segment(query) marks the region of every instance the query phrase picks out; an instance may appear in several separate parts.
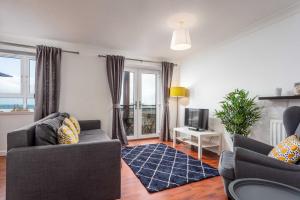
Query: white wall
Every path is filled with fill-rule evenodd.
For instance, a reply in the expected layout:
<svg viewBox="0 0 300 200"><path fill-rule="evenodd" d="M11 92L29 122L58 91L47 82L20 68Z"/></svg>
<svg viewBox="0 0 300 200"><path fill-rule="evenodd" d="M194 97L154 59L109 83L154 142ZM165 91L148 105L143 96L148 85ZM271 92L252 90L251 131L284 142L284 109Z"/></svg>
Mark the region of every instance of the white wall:
<svg viewBox="0 0 300 200"><path fill-rule="evenodd" d="M7 144L7 140L6 135L7 137L7 132L15 130L17 128L24 126L33 122L33 114L31 113L22 113L18 114L6 113L7 114L0 113L0 156L4 155L6 154Z"/></svg>
<svg viewBox="0 0 300 200"><path fill-rule="evenodd" d="M275 88L279 87L283 88L283 94L291 94L293 90L293 86L295 82L300 82L300 14L298 13L254 32L245 34L238 38L211 50L205 54L199 53L187 59L182 63L180 76L181 84L189 88L190 92L188 107L209 108L212 118L215 109L220 108L218 104L226 94L236 88L242 88L250 91L251 96L259 95L263 96L275 94ZM252 137L256 138L267 143L269 136L269 119L274 118L281 119L283 110L290 105L300 105L300 100L298 101L281 101L277 102L265 101L260 101L259 104L265 106L263 110L263 117L254 129ZM212 119L211 127L219 130L223 130L218 121Z"/></svg>
<svg viewBox="0 0 300 200"><path fill-rule="evenodd" d="M109 120L111 108L111 99L106 76L105 59L102 59L95 56L87 56L68 54L64 54L62 60L62 77L61 84L60 107L60 112L69 112L75 116L80 119L101 119L103 128L105 131L109 131L110 124Z"/></svg>
<svg viewBox="0 0 300 200"><path fill-rule="evenodd" d="M62 59L60 107L60 112L68 112L80 119L100 119L102 122L102 128L111 136L111 116L112 107L111 98L106 76L106 70L105 59L97 57L98 54L120 54L127 57L140 58L149 60L162 60L157 58L151 58L120 51L106 50L101 49L101 47L89 46L58 41L30 38L13 37L0 35L0 41L6 41L32 45L40 44L44 44L52 46L60 47L67 50L76 50L80 51L80 55L63 53ZM0 113L0 153L6 150L6 134L7 132L33 122L33 115L10 115ZM125 66L135 66L155 68L155 69L160 68L160 66L151 64L134 62L125 62ZM174 71L174 76L173 80L174 84L178 83L179 66ZM0 45L0 49L16 49L8 46ZM173 128L175 122L174 117L173 116L171 125ZM175 105L175 101L171 101L171 108ZM24 50L28 51L28 49L18 49L19 50Z"/></svg>

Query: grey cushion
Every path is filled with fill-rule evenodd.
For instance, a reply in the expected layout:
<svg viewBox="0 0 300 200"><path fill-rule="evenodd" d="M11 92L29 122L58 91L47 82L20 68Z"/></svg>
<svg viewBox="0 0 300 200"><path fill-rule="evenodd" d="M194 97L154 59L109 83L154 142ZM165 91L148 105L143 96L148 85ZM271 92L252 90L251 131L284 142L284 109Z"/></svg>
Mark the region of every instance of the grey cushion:
<svg viewBox="0 0 300 200"><path fill-rule="evenodd" d="M221 176L225 177L224 178L232 180L235 179L234 168L234 153L230 151L223 151L220 157L219 165L219 169L218 169Z"/></svg>
<svg viewBox="0 0 300 200"><path fill-rule="evenodd" d="M57 132L54 131L45 125L43 124L41 124L36 126L35 142L35 146L46 145L54 145L58 144Z"/></svg>
<svg viewBox="0 0 300 200"><path fill-rule="evenodd" d="M79 143L86 143L97 142L104 141L108 141L112 140L101 130L99 129L93 129L95 130L90 130L82 131L79 135Z"/></svg>
<svg viewBox="0 0 300 200"><path fill-rule="evenodd" d="M53 145L58 144L57 133L58 130L66 116L64 114L60 114L60 115L54 118L45 120L41 122L36 125L35 136L35 144L36 146L45 145Z"/></svg>

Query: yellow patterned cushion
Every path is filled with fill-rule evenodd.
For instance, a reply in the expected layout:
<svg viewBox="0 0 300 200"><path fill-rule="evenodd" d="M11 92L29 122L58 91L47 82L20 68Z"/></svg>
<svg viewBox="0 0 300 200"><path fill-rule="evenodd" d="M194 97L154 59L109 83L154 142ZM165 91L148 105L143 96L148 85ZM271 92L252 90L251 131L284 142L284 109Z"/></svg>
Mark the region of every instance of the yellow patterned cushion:
<svg viewBox="0 0 300 200"><path fill-rule="evenodd" d="M78 138L78 133L76 128L72 122L69 118L65 118L63 122L63 124L67 126L71 129L75 136L78 141L79 136Z"/></svg>
<svg viewBox="0 0 300 200"><path fill-rule="evenodd" d="M80 130L81 132L80 127L78 120L74 117L72 116L70 116L69 120L70 118L70 120L74 125L78 133L79 134L80 134Z"/></svg>
<svg viewBox="0 0 300 200"><path fill-rule="evenodd" d="M63 124L69 127L74 133L78 134L78 132L75 126L72 121L68 118L65 118L63 122Z"/></svg>
<svg viewBox="0 0 300 200"><path fill-rule="evenodd" d="M289 163L296 163L300 158L300 142L299 138L295 135L292 135L287 138L279 143L276 147L275 146L269 154L270 157L283 161Z"/></svg>
<svg viewBox="0 0 300 200"><path fill-rule="evenodd" d="M73 131L67 126L63 124L58 130L58 140L59 144L74 144L78 143L79 139L78 141L78 135L73 133Z"/></svg>

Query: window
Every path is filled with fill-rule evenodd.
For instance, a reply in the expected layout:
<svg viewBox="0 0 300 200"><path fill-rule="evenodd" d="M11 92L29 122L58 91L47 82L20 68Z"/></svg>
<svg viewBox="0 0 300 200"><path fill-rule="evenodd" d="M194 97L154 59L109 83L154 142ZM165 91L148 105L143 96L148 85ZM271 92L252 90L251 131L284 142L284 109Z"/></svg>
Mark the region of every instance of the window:
<svg viewBox="0 0 300 200"><path fill-rule="evenodd" d="M23 111L33 111L34 107L35 78L35 68L36 62L34 56L12 54L0 53L0 112Z"/></svg>

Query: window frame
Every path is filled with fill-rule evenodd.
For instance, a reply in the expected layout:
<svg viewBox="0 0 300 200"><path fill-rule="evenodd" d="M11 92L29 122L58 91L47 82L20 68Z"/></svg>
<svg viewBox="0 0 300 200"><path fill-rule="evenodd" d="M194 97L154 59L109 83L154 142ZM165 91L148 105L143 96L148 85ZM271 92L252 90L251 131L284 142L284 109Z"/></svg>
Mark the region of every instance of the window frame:
<svg viewBox="0 0 300 200"><path fill-rule="evenodd" d="M20 70L21 77L20 78L20 89L21 87L20 93L0 93L0 98L22 98L23 100L23 110L28 109L27 106L27 99L30 98L34 98L34 94L30 93L30 60L36 60L35 56L33 55L25 55L19 54L0 52L0 57L2 57L20 59L21 63Z"/></svg>

